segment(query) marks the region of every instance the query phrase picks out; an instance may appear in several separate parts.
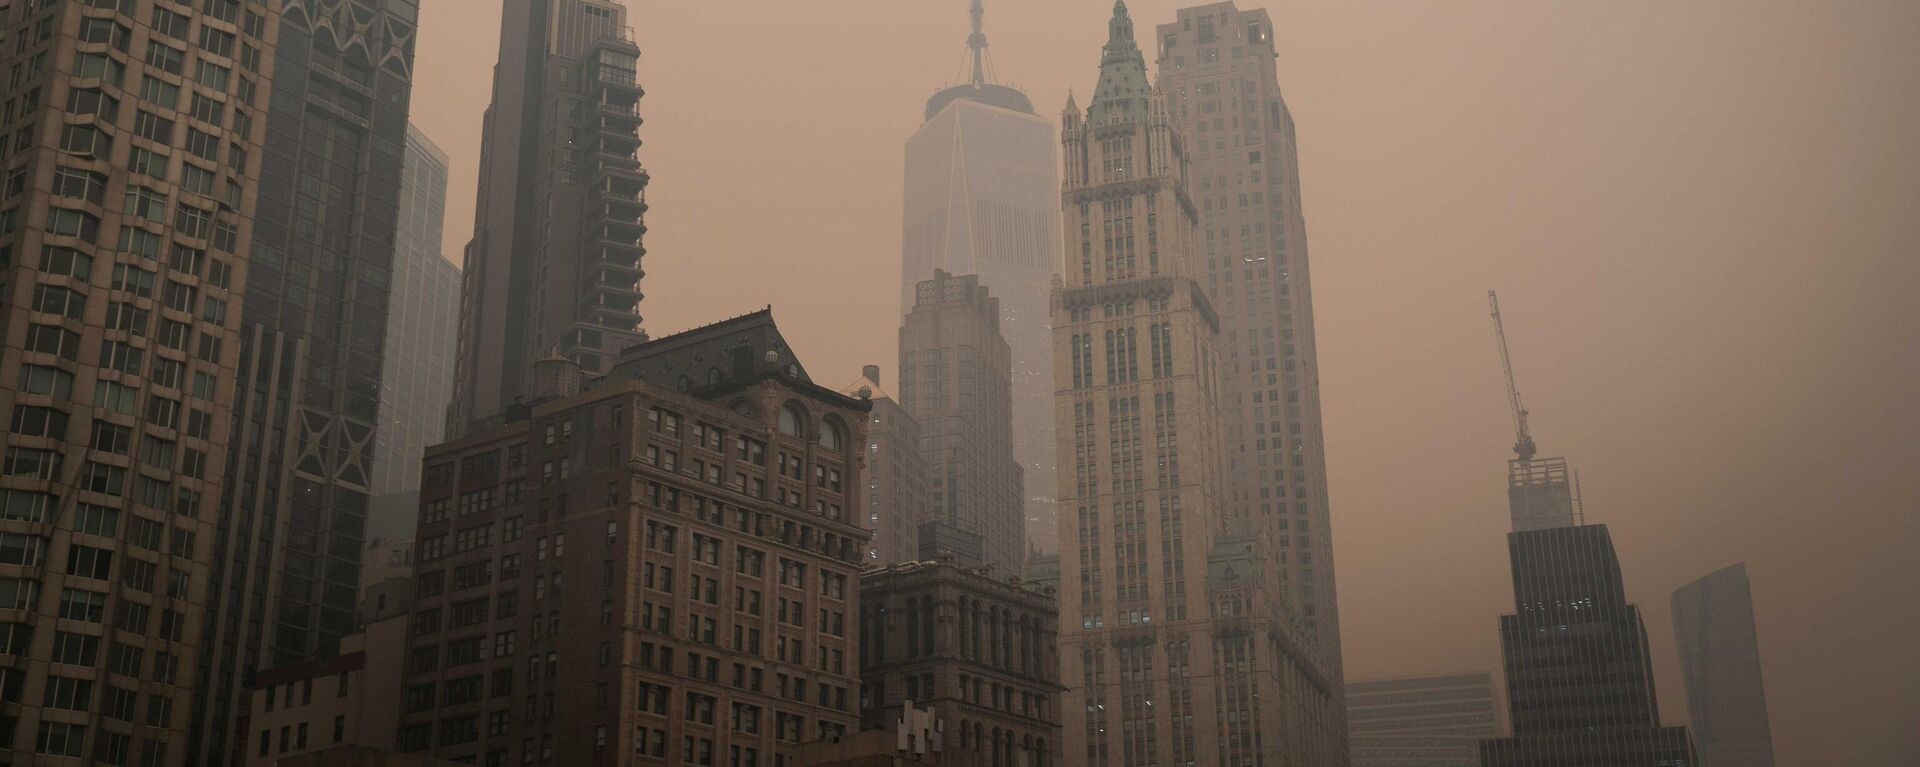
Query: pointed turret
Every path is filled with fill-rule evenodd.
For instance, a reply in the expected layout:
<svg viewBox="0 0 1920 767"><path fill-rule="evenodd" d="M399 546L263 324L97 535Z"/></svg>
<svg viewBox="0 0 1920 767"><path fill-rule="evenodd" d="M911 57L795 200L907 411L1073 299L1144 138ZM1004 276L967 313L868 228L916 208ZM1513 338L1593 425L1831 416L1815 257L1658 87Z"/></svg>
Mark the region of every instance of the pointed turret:
<svg viewBox="0 0 1920 767"><path fill-rule="evenodd" d="M1149 85L1144 58L1134 38L1134 26L1123 0L1115 3L1113 16L1109 25L1109 39L1103 50L1099 83L1089 109L1089 120L1096 126L1119 120L1137 119L1145 116Z"/></svg>

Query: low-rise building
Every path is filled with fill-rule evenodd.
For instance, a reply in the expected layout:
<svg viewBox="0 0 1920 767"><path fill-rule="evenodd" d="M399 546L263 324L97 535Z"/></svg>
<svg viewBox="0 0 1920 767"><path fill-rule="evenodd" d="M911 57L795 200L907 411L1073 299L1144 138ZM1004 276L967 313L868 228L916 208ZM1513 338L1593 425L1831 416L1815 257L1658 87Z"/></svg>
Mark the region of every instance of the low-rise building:
<svg viewBox="0 0 1920 767"><path fill-rule="evenodd" d="M338 656L258 671L251 681L249 712L250 735L244 762L249 767L272 767L289 758L347 746L389 751L394 748L399 711L401 669L405 648L407 620L405 613L365 626L362 632L344 637ZM301 764L352 765L377 765L383 762L324 761Z"/></svg>
<svg viewBox="0 0 1920 767"><path fill-rule="evenodd" d="M866 572L860 583L862 729L890 731L915 707L925 707L939 723L945 745L984 754L988 764L1044 767L1060 763L1059 667L1057 658L1058 610L1052 594L1023 587L1017 578L1002 579L943 560L905 563Z"/></svg>

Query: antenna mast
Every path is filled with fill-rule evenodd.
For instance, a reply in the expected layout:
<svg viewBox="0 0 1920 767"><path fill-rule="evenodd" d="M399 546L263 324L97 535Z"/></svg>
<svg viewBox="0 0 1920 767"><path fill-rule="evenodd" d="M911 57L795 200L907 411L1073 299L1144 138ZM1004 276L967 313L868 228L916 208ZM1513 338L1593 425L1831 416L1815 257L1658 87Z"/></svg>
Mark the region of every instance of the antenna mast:
<svg viewBox="0 0 1920 767"><path fill-rule="evenodd" d="M1528 413L1516 384L1496 292L1489 289L1488 294L1505 376L1510 403L1516 430L1515 453L1520 461L1531 461L1537 452L1528 424Z"/></svg>
<svg viewBox="0 0 1920 767"><path fill-rule="evenodd" d="M982 0L973 0L971 6L972 32L968 39L968 45L971 51L972 67L971 83L976 86L985 84L987 80L985 68L986 50L988 46L984 28L984 10Z"/></svg>

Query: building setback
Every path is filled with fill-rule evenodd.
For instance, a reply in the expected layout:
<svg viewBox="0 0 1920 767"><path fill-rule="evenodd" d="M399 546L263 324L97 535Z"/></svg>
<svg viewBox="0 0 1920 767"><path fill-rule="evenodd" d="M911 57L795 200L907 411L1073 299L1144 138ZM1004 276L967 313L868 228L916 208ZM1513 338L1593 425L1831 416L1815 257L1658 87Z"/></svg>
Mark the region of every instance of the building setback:
<svg viewBox="0 0 1920 767"><path fill-rule="evenodd" d="M901 380L899 401L919 426L921 454L928 469L931 521L981 539L983 560L1012 575L1021 572L1027 552L1021 466L1013 457L1013 421L1009 347L1000 333L998 303L975 276L955 276L936 269L932 279L920 282L912 310L907 313L900 335ZM924 534L937 537L941 531L935 528Z"/></svg>
<svg viewBox="0 0 1920 767"><path fill-rule="evenodd" d="M215 562L222 556L214 543L218 501L239 482L227 482L238 371L246 368L242 322L261 187L280 4L217 2L191 4L0 2L0 69L9 73L0 118L0 410L8 420L0 450L0 764L190 764L185 746Z"/></svg>
<svg viewBox="0 0 1920 767"><path fill-rule="evenodd" d="M948 561L908 562L864 572L860 586L860 706L863 730L888 730L910 716L907 706L930 711L944 732L943 743L951 749L985 754L985 764L1042 767L1060 764L1059 673L1057 646L1058 611L1052 594L1023 588L1016 579L1002 579L987 571L965 568Z"/></svg>
<svg viewBox="0 0 1920 767"><path fill-rule="evenodd" d="M1345 684L1347 715L1353 767L1478 767L1478 741L1498 735L1499 715L1493 677L1490 673L1459 674L1350 681Z"/></svg>
<svg viewBox="0 0 1920 767"><path fill-rule="evenodd" d="M917 560L919 528L932 519L926 461L920 450L920 431L916 420L880 385L880 366L870 365L863 367L862 377L841 391L846 395L866 400L871 404L867 432L867 450L863 471L865 526L873 535L867 546L866 563L872 567Z"/></svg>
<svg viewBox="0 0 1920 767"><path fill-rule="evenodd" d="M427 453L415 562L416 586L399 741L401 751L479 764L780 764L791 746L857 730L858 575L866 549L859 467L869 403L816 386L764 311L633 346L601 376L584 375L570 360L541 362L530 401Z"/></svg>
<svg viewBox="0 0 1920 767"><path fill-rule="evenodd" d="M620 350L638 341L643 222L648 175L636 158L642 91L636 79L638 53L623 4L614 0L505 0L492 100L484 116L475 232L465 255L455 379L447 433L457 436L473 421L493 416L528 396L533 363L557 354L596 374L607 369Z"/></svg>
<svg viewBox="0 0 1920 767"><path fill-rule="evenodd" d="M923 122L906 144L901 289L903 314L916 305L920 282L933 278L935 270L974 276L999 299L1000 331L1010 348L1014 457L1023 469L1026 536L1042 551L1055 551L1053 401L1052 336L1049 326L1049 295L1061 259L1053 123L1037 115L1024 92L989 80L983 4L975 0L972 9L974 28L969 40L972 72L968 82L940 90L926 104Z"/></svg>
<svg viewBox="0 0 1920 767"><path fill-rule="evenodd" d="M1501 617L1500 626L1512 736L1481 741L1481 764L1487 767L1674 767L1698 764L1687 728L1661 726L1645 629L1638 608L1626 601L1621 570L1605 524L1513 532L1508 538L1517 613Z"/></svg>
<svg viewBox="0 0 1920 767"><path fill-rule="evenodd" d="M441 245L448 171L448 157L417 128L408 126L400 184L399 211L384 348L372 486L375 496L419 490L420 460L426 447L442 441L452 384L461 277L460 269L442 255Z"/></svg>
<svg viewBox="0 0 1920 767"><path fill-rule="evenodd" d="M1703 766L1771 767L1775 765L1750 586L1744 563L1726 567L1677 590L1672 597L1672 611L1692 730Z"/></svg>
<svg viewBox="0 0 1920 767"><path fill-rule="evenodd" d="M1063 119L1063 216L1068 236L1066 274L1053 299L1059 472L1061 620L1064 761L1076 765L1179 764L1344 764L1347 750L1338 680L1283 597L1278 542L1265 528L1229 515L1220 411L1216 404L1219 320L1200 282L1186 150L1165 95L1151 86L1124 2L1115 5L1097 88L1085 113L1070 98Z"/></svg>
<svg viewBox="0 0 1920 767"><path fill-rule="evenodd" d="M1272 555L1287 598L1340 679L1340 642L1310 270L1294 124L1278 82L1273 24L1265 9L1242 11L1229 1L1180 9L1173 23L1159 25L1158 87L1168 96L1168 111L1186 143L1200 228L1194 257L1202 267L1205 291L1220 317L1219 403L1224 415L1228 493L1223 502L1226 515L1267 525L1280 548Z"/></svg>
<svg viewBox="0 0 1920 767"><path fill-rule="evenodd" d="M364 24L348 24L327 1L282 2L258 210L245 300L230 465L232 478L220 501L198 691L194 698L189 762L212 765L233 764L244 756L247 677L258 668L335 655L341 638L355 631L360 556L373 476L380 383L410 97L416 3L385 0L355 6Z"/></svg>

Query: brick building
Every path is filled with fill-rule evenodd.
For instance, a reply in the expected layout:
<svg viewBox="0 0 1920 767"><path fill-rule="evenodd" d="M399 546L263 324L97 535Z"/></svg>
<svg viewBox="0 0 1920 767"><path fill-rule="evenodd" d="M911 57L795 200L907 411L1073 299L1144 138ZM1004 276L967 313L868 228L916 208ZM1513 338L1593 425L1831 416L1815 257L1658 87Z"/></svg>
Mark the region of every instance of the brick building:
<svg viewBox="0 0 1920 767"><path fill-rule="evenodd" d="M427 452L416 554L416 591L399 739L399 750L487 765L536 763L578 765L747 764L788 767L790 746L854 732L858 624L851 614L867 540L858 487L869 403L814 385L764 311L629 347L603 376L589 377L565 360L544 361L534 373L534 398Z"/></svg>
<svg viewBox="0 0 1920 767"><path fill-rule="evenodd" d="M861 689L860 698L863 730L890 730L902 719L908 705L928 709L944 728L944 742L956 749L984 753L984 764L1000 767L1043 767L1059 763L1061 688L1057 655L1058 611L1054 595L1023 587L1017 579L1001 580L981 571L941 561L905 563L866 572L860 580Z"/></svg>

